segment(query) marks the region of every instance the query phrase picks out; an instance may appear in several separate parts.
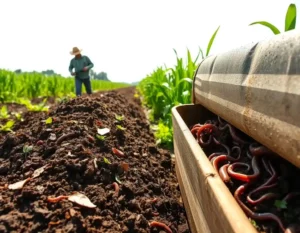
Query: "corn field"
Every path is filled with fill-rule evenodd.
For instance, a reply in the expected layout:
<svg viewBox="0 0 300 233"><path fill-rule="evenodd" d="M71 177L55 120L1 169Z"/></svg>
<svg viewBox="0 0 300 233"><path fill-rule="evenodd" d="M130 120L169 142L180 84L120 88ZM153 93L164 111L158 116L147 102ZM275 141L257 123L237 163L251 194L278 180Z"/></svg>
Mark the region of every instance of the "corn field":
<svg viewBox="0 0 300 233"><path fill-rule="evenodd" d="M174 68L160 67L155 70L140 82L138 86L139 91L143 97L143 104L150 109L150 121L159 123L157 125L156 137L158 138L158 142L169 148L172 147L173 140L171 108L181 104L191 103L191 96L193 76L197 66L197 61L200 55L203 60L203 54L201 48L197 56L193 61L189 50L187 50L187 61L185 65L183 58L179 58L176 51L175 51L177 63Z"/></svg>
<svg viewBox="0 0 300 233"><path fill-rule="evenodd" d="M74 93L75 87L74 78L66 78L59 76L47 76L42 74L36 73L27 73L17 74L13 72L4 70L0 70L0 102L11 102L21 97L29 99L40 97L61 97L70 94ZM120 83L116 83L107 81L97 80L92 80L92 86L93 90L109 90L129 86L128 84ZM83 87L83 93L85 93L84 85Z"/></svg>

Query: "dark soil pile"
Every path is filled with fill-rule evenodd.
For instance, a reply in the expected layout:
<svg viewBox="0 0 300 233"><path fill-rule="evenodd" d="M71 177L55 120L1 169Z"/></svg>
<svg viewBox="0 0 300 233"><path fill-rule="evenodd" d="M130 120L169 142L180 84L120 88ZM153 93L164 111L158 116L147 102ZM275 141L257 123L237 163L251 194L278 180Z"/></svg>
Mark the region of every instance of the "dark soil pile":
<svg viewBox="0 0 300 233"><path fill-rule="evenodd" d="M166 224L174 232L189 232L184 208L182 204L173 161L169 152L156 147L154 138L138 101L128 100L133 98L134 89L128 89L120 93L116 91L108 92L101 94L95 94L92 98L80 97L51 108L49 113L33 113L27 112L23 117L25 121L17 123L13 129L15 133L0 133L0 232L163 232L163 228L148 226L153 220ZM65 199L55 203L49 202L48 197L68 196L77 191L85 195L97 208L88 208ZM30 178L35 170L46 165L45 170L37 177L28 181L21 190L9 190L7 185ZM110 132L102 137L96 137L98 128L109 128ZM114 154L112 148L122 151L124 156ZM45 119L52 117L52 123L46 124ZM124 119L116 119L116 115L124 115ZM120 191L115 190L117 183Z"/></svg>

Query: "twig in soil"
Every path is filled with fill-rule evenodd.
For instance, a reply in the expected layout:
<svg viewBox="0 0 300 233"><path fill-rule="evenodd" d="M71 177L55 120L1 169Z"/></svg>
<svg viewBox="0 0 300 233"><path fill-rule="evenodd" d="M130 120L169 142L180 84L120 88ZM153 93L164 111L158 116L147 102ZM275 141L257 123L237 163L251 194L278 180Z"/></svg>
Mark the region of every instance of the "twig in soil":
<svg viewBox="0 0 300 233"><path fill-rule="evenodd" d="M70 132L72 133L64 134L60 137L57 139L56 143L57 145L62 144L60 143L68 138L76 136L78 134L75 132Z"/></svg>
<svg viewBox="0 0 300 233"><path fill-rule="evenodd" d="M151 227L155 227L162 228L168 233L172 233L172 230L165 224L161 222L156 221L152 221L149 225Z"/></svg>

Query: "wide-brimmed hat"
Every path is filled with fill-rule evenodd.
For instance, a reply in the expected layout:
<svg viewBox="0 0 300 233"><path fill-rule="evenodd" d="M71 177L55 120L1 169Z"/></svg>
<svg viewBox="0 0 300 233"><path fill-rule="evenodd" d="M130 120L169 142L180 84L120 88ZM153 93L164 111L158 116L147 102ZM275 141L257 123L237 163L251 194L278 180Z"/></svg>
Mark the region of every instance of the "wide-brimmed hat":
<svg viewBox="0 0 300 233"><path fill-rule="evenodd" d="M72 51L69 53L72 55L77 55L81 53L82 49L78 49L77 47L73 47Z"/></svg>

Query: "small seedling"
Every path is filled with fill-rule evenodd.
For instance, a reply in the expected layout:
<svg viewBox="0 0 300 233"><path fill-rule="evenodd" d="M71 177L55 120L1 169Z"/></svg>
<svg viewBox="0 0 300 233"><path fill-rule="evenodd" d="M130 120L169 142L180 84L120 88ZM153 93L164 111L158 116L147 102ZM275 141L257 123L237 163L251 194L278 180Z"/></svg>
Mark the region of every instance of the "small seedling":
<svg viewBox="0 0 300 233"><path fill-rule="evenodd" d="M123 127L120 125L115 126L117 127L117 129L124 131L127 129Z"/></svg>
<svg viewBox="0 0 300 233"><path fill-rule="evenodd" d="M111 164L111 163L107 158L103 157L104 162L107 164Z"/></svg>
<svg viewBox="0 0 300 233"><path fill-rule="evenodd" d="M50 117L48 117L45 121L46 124L51 124L52 122L52 118Z"/></svg>
<svg viewBox="0 0 300 233"><path fill-rule="evenodd" d="M31 151L32 151L33 147L33 146L24 145L23 147L23 151L25 158L26 160L26 158Z"/></svg>
<svg viewBox="0 0 300 233"><path fill-rule="evenodd" d="M106 136L97 134L96 137L98 139L102 141L104 141L106 138Z"/></svg>
<svg viewBox="0 0 300 233"><path fill-rule="evenodd" d="M3 105L5 106L2 106L0 114L0 119L8 119L10 115L9 114L7 108L7 106Z"/></svg>
<svg viewBox="0 0 300 233"><path fill-rule="evenodd" d="M24 119L22 117L21 113L14 113L15 116L18 121L24 121Z"/></svg>
<svg viewBox="0 0 300 233"><path fill-rule="evenodd" d="M124 115L119 115L115 114L115 119L118 121L122 121L126 118L125 117Z"/></svg>
<svg viewBox="0 0 300 233"><path fill-rule="evenodd" d="M7 132L12 132L12 128L15 122L12 120L8 121L5 125L0 125L0 131Z"/></svg>

